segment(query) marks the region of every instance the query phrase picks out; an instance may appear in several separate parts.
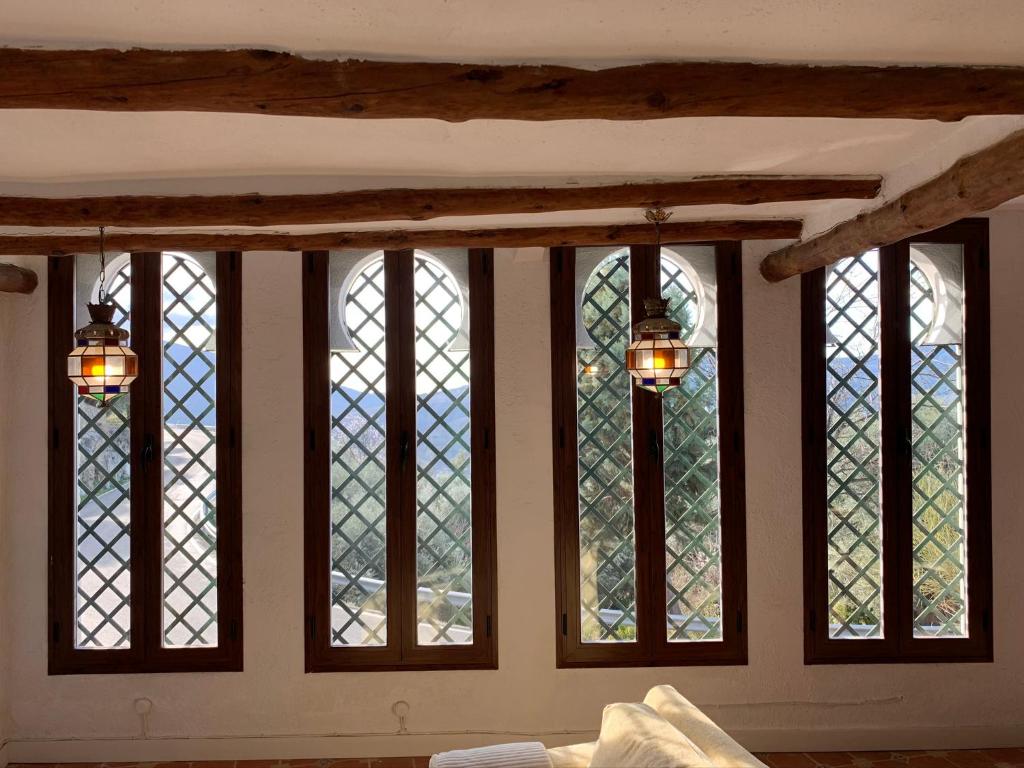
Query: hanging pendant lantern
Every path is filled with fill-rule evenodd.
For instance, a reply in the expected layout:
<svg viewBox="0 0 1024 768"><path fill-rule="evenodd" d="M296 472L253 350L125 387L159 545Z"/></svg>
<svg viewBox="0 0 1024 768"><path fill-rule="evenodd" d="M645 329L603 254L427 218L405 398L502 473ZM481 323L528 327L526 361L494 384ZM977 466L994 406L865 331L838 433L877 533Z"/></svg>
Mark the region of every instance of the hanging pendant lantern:
<svg viewBox="0 0 1024 768"><path fill-rule="evenodd" d="M647 317L633 327L634 340L626 350L626 366L640 388L661 394L680 385L682 377L690 367L690 350L681 339L681 325L667 316L669 302L665 299L656 298L644 300Z"/></svg>
<svg viewBox="0 0 1024 768"><path fill-rule="evenodd" d="M646 318L633 326L633 340L626 350L626 368L636 381L638 387L660 395L680 385L682 377L690 367L690 350L681 338L681 325L668 317L669 301L660 297L644 299ZM660 224L667 220L670 215L660 208L646 211L645 218L655 225L658 253L660 258Z"/></svg>
<svg viewBox="0 0 1024 768"><path fill-rule="evenodd" d="M101 265L98 303L87 304L91 323L75 332L76 346L68 356L68 376L77 387L78 393L100 407L109 406L112 401L129 390L129 386L138 374L137 356L127 344L129 333L112 322L115 308L105 289L105 254L103 246L103 227L100 231Z"/></svg>

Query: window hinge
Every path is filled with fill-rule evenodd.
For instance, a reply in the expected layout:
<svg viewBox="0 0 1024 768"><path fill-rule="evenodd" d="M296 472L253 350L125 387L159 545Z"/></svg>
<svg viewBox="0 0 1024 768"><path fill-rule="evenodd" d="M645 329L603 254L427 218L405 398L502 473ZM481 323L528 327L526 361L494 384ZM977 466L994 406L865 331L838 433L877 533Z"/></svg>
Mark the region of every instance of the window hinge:
<svg viewBox="0 0 1024 768"><path fill-rule="evenodd" d="M742 633L744 624L743 621L743 614L741 610L737 610L736 617L736 633Z"/></svg>
<svg viewBox="0 0 1024 768"><path fill-rule="evenodd" d="M568 636L568 621L567 612L562 614L561 628L563 636Z"/></svg>
<svg viewBox="0 0 1024 768"><path fill-rule="evenodd" d="M491 638L492 634L492 616L487 614L486 621L486 636Z"/></svg>
<svg viewBox="0 0 1024 768"><path fill-rule="evenodd" d="M816 611L812 608L809 613L809 627L812 632L816 630Z"/></svg>

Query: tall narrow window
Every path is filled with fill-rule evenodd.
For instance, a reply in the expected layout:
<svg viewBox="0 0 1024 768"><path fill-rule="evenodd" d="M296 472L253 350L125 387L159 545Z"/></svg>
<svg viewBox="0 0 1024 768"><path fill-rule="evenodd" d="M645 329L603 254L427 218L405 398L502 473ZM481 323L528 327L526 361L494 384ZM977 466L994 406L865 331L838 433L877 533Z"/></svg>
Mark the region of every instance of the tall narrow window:
<svg viewBox="0 0 1024 768"><path fill-rule="evenodd" d="M969 220L840 262L803 277L804 349L804 502L807 536L807 661L814 663L861 661L982 661L991 659L989 407L987 221Z"/></svg>
<svg viewBox="0 0 1024 768"><path fill-rule="evenodd" d="M552 341L558 603L558 661L561 666L745 663L744 609L745 601L740 267L738 248L729 244L652 248L648 247L552 249ZM660 291L670 300L670 311L693 349L692 366L681 387L661 397L635 387L623 364L632 326L642 312L641 300Z"/></svg>
<svg viewBox="0 0 1024 768"><path fill-rule="evenodd" d="M496 660L494 550L493 321L492 253L485 250L307 253L304 257L307 453L306 525L307 531L307 670L494 667Z"/></svg>
<svg viewBox="0 0 1024 768"><path fill-rule="evenodd" d="M166 671L241 669L240 459L240 371L239 254L124 253L108 266L108 289L115 306L115 322L132 332L131 343L139 357L140 375L129 392L104 409L77 395L61 370L86 304L98 298L99 260L91 255L50 259L51 547L50 668L52 673Z"/></svg>

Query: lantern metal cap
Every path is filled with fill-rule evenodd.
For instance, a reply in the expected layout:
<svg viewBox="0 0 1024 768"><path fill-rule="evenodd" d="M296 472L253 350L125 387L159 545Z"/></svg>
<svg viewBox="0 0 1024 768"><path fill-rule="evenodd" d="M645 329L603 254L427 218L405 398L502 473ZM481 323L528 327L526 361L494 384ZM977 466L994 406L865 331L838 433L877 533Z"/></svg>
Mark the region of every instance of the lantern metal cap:
<svg viewBox="0 0 1024 768"><path fill-rule="evenodd" d="M116 307L111 303L91 303L87 305L90 316L90 324L76 331L75 336L76 340L85 341L110 341L119 343L128 339L129 333L113 323L113 315Z"/></svg>
<svg viewBox="0 0 1024 768"><path fill-rule="evenodd" d="M638 334L645 333L681 333L681 325L667 316L669 304L669 300L659 297L644 299L644 306L647 317L634 325L634 332Z"/></svg>

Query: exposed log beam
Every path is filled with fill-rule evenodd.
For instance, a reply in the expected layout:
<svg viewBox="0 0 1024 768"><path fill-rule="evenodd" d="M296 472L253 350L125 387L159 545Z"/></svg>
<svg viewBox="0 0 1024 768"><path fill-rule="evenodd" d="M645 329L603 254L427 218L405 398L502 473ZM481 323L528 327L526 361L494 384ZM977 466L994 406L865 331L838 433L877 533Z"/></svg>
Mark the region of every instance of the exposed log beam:
<svg viewBox="0 0 1024 768"><path fill-rule="evenodd" d="M0 292L29 294L34 291L38 283L37 274L31 270L11 264L0 264Z"/></svg>
<svg viewBox="0 0 1024 768"><path fill-rule="evenodd" d="M717 62L651 63L593 71L561 66L508 66L438 63L312 60L285 53L256 50L156 51L0 49L0 108L75 109L113 111L193 111L360 118L432 118L454 122L483 118L538 121L568 119L646 120L660 118L704 116L757 116L932 119L952 121L979 114L1024 114L1024 68L935 66L925 67L821 66Z"/></svg>
<svg viewBox="0 0 1024 768"><path fill-rule="evenodd" d="M291 225L410 220L419 221L437 217L534 213L620 208L646 208L720 204L752 205L771 202L848 198L871 199L878 195L881 177L762 177L734 176L655 183L641 183L579 187L401 189L364 190L323 194L266 196L258 194L227 196L133 196L61 198L0 197L0 226L86 227L108 225L123 227L252 226Z"/></svg>
<svg viewBox="0 0 1024 768"><path fill-rule="evenodd" d="M267 250L292 251L354 248L509 247L640 244L654 243L655 233L651 225L545 227L475 230L406 230L339 232L308 234L132 233L108 234L105 239L106 249L113 251L216 250ZM696 242L723 240L798 238L802 225L799 220L724 220L708 221L674 222L661 226L662 241L667 243ZM0 254L50 254L99 252L98 236L29 235L0 235Z"/></svg>
<svg viewBox="0 0 1024 768"><path fill-rule="evenodd" d="M839 224L825 233L769 254L760 264L761 274L771 283L822 267L848 257L944 226L965 217L990 210L1003 203L1024 194L1024 129L976 153L960 159L945 172L882 206Z"/></svg>

